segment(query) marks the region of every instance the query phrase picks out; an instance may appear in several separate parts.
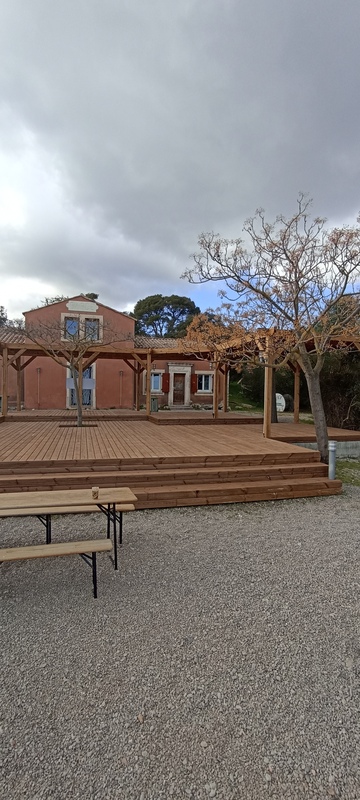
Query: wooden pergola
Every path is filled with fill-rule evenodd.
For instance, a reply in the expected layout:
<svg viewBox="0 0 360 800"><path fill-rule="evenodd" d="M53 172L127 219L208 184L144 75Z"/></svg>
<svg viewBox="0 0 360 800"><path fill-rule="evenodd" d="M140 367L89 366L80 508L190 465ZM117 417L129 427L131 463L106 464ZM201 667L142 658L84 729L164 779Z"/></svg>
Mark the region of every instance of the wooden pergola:
<svg viewBox="0 0 360 800"><path fill-rule="evenodd" d="M116 359L124 361L133 371L135 378L135 408L140 411L140 376L146 370L146 414L151 415L151 366L156 361L165 361L204 360L209 361L214 372L213 391L213 416L217 419L220 391L221 387L224 412L228 411L228 375L230 368L229 348L225 346L215 351L210 348L185 344L180 340L171 340L171 345L148 347L126 347L122 346L93 344L89 341L89 346L79 362L79 390L82 395L82 375L84 370L99 359ZM38 357L52 357L45 348L31 341L22 332L7 328L0 331L0 354L2 358L2 402L1 415L4 419L8 412L8 381L9 367L15 368L17 375L17 410L21 411L21 375L29 364ZM264 392L264 413L263 434L265 438L271 438L271 416L272 410L273 376L276 365L271 363L271 339L272 331L266 331L265 344L258 345L264 356L265 371ZM294 404L293 419L294 423L299 423L300 377L300 366L288 360L287 364L294 376ZM337 337L332 343L333 350L346 349L360 350L360 337L352 337L350 341L344 337ZM67 361L68 357L65 342L57 347L57 355ZM309 341L305 344L310 352L314 343Z"/></svg>
<svg viewBox="0 0 360 800"><path fill-rule="evenodd" d="M156 361L171 361L197 360L202 359L210 361L214 370L214 388L213 392L214 416L218 416L218 407L220 387L220 379L222 383L222 393L225 411L228 403L227 390L228 365L220 362L216 355L208 350L203 349L188 353L184 349L179 340L179 345L148 347L128 347L113 345L93 345L89 341L89 346L79 361L78 377L80 397L82 390L82 379L83 371L98 360L105 359L114 359L121 360L131 368L135 376L135 404L136 410L140 410L140 376L146 370L146 413L151 414L151 366ZM17 376L17 410L21 411L21 375L29 364L38 357L52 357L46 349L26 338L25 334L7 329L2 332L0 328L0 354L2 358L2 406L1 413L4 418L8 412L8 376L10 367L16 370ZM56 355L64 360L64 366L69 359L65 344L60 343L56 349Z"/></svg>

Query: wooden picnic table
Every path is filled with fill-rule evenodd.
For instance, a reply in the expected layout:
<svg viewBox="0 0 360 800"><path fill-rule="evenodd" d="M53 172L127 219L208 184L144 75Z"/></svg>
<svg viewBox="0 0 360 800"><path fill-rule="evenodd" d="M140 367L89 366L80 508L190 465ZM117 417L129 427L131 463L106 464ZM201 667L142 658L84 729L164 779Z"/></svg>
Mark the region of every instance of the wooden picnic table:
<svg viewBox="0 0 360 800"><path fill-rule="evenodd" d="M45 509L54 506L62 507L81 506L92 506L122 503L133 503L137 499L132 490L126 487L117 487L115 488L100 488L97 499L92 496L92 489L88 488L82 489L53 490L49 491L31 491L13 492L9 493L5 492L0 494L0 510L3 510L41 507Z"/></svg>
<svg viewBox="0 0 360 800"><path fill-rule="evenodd" d="M97 497L93 495L93 488L44 491L29 491L9 493L0 493L0 517L36 516L46 528L46 543L51 544L51 515L59 514L83 513L100 510L107 516L107 538L110 538L111 523L113 528L114 548L114 566L117 571L117 522L119 526L119 542L122 543L122 510L133 510L136 496L128 487L118 487L114 488L99 488Z"/></svg>

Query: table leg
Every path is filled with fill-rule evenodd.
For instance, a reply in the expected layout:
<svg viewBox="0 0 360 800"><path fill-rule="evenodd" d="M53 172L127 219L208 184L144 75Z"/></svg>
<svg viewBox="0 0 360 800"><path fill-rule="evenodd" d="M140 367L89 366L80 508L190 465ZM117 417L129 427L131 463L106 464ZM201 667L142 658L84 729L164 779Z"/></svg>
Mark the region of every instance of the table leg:
<svg viewBox="0 0 360 800"><path fill-rule="evenodd" d="M114 564L115 570L118 570L117 546L117 541L116 520L116 508L115 504L112 505L113 524L113 528L114 550Z"/></svg>
<svg viewBox="0 0 360 800"><path fill-rule="evenodd" d="M93 588L94 598L97 598L97 577L96 552L92 552L92 568L93 584Z"/></svg>
<svg viewBox="0 0 360 800"><path fill-rule="evenodd" d="M110 539L110 507L108 504L108 507L106 511L105 511L107 518L107 538ZM105 510L100 506L99 505L100 510Z"/></svg>
<svg viewBox="0 0 360 800"><path fill-rule="evenodd" d="M118 570L118 551L117 547L116 524L117 517L116 512L116 505L109 503L105 506L99 503L98 508L106 515L107 521L107 538L110 539L111 537L111 520L113 524L113 535L114 543L113 541L114 551L114 566L115 570Z"/></svg>
<svg viewBox="0 0 360 800"><path fill-rule="evenodd" d="M122 537L123 531L123 514L121 510L119 513L119 544L122 545L122 541L123 535Z"/></svg>

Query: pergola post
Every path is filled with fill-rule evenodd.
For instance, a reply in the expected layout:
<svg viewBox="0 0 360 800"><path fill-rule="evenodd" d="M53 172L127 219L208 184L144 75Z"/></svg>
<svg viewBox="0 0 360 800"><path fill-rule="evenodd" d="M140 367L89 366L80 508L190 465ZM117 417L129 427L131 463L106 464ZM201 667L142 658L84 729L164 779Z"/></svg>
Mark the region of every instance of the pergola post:
<svg viewBox="0 0 360 800"><path fill-rule="evenodd" d="M79 360L78 365L78 385L79 397L79 401L81 412L82 415L83 405L83 361L82 356Z"/></svg>
<svg viewBox="0 0 360 800"><path fill-rule="evenodd" d="M2 415L6 416L8 409L8 348L4 346L3 351L2 380Z"/></svg>
<svg viewBox="0 0 360 800"><path fill-rule="evenodd" d="M152 358L151 351L147 352L146 381L146 414L149 416L151 413L151 366Z"/></svg>
<svg viewBox="0 0 360 800"><path fill-rule="evenodd" d="M273 371L271 355L269 344L269 340L267 340L267 345L265 359L264 393L264 411L263 434L264 438L271 438L271 424L272 402L273 380Z"/></svg>
<svg viewBox="0 0 360 800"><path fill-rule="evenodd" d="M294 408L293 423L299 423L299 418L300 396L300 367L297 362L294 375Z"/></svg>
<svg viewBox="0 0 360 800"><path fill-rule="evenodd" d="M140 364L136 364L135 381L135 405L136 411L140 410L141 378L141 374L142 372Z"/></svg>
<svg viewBox="0 0 360 800"><path fill-rule="evenodd" d="M213 416L216 420L218 417L219 392L219 365L214 354L214 375L213 398Z"/></svg>
<svg viewBox="0 0 360 800"><path fill-rule="evenodd" d="M16 361L17 381L17 411L21 411L21 397L22 377L21 364L21 360L19 357Z"/></svg>
<svg viewBox="0 0 360 800"><path fill-rule="evenodd" d="M222 393L223 397L223 411L225 414L228 410L228 382L229 368L228 364L224 364L223 367L223 389Z"/></svg>

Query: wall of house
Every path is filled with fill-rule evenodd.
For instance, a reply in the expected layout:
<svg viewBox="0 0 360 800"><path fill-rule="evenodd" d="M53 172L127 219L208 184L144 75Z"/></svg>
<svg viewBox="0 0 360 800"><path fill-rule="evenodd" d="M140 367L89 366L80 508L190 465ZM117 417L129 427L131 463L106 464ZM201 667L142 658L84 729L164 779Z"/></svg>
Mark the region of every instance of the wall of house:
<svg viewBox="0 0 360 800"><path fill-rule="evenodd" d="M68 396L66 380L69 376L67 368L58 364L50 357L38 357L25 369L24 380L24 408L29 409L66 409ZM134 382L132 369L120 359L100 359L96 360L94 369L95 381L95 399L97 408L133 408L134 400ZM104 322L104 340L125 350L133 347L134 320L121 313L97 303L98 308L94 313L86 311L86 318L102 317ZM61 337L63 315L76 316L78 312L73 312L67 308L67 301L54 304L30 311L25 313L26 325L35 328L40 322L54 327ZM85 297L70 298L74 301L86 301ZM66 341L63 346L66 350Z"/></svg>
<svg viewBox="0 0 360 800"><path fill-rule="evenodd" d="M181 405L188 407L195 405L212 407L214 372L209 362L185 356L182 361L156 359L156 349L153 358L152 373L157 376L157 384L153 386L151 394L158 399L159 406L177 407ZM98 303L94 305L71 309L71 303L89 303L82 295L74 298L30 311L25 313L26 327L34 328L41 323L49 325L55 333L54 340L60 343L65 331L65 317L77 317L82 314L83 320L99 318L99 326L104 322L103 343L119 347L123 350L133 350L135 321L130 317ZM64 409L70 406L70 373L66 366L59 365L49 356L39 356L24 369L24 409ZM91 408L117 408L132 409L136 401L134 371L124 361L117 358L99 358L93 363L91 379L94 383ZM11 400L16 401L16 371L9 369L9 394ZM140 387L140 403L146 406L146 373L142 373ZM220 377L218 397L220 403L222 398L222 381ZM91 388L85 382L88 378L84 375L84 388ZM66 337L63 342L66 351ZM178 378L183 375L183 382Z"/></svg>
<svg viewBox="0 0 360 800"><path fill-rule="evenodd" d="M121 360L115 359L107 360L99 359L96 363L96 387L96 402L98 408L119 408L132 409L134 405L134 373L132 369Z"/></svg>
<svg viewBox="0 0 360 800"><path fill-rule="evenodd" d="M16 406L17 398L17 372L11 365L8 369L8 403L10 407ZM3 392L2 385L2 368L3 370L2 358L0 358L0 396L2 397Z"/></svg>
<svg viewBox="0 0 360 800"><path fill-rule="evenodd" d="M24 375L24 408L29 409L59 409L66 408L66 380L67 370L63 367L57 364L49 357L38 357L25 368Z"/></svg>

